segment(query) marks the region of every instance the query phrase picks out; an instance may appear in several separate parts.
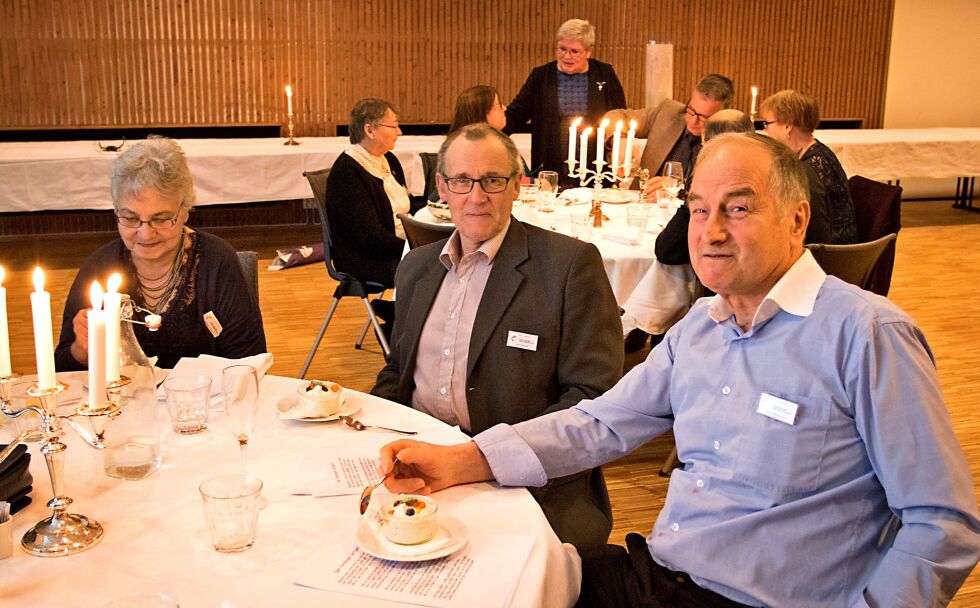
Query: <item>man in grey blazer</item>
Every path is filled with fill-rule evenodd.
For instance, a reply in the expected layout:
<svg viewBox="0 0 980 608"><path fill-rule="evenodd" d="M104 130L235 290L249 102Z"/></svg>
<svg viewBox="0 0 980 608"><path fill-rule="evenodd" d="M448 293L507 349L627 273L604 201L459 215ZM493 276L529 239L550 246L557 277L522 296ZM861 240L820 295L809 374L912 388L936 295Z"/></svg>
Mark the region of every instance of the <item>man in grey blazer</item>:
<svg viewBox="0 0 980 608"><path fill-rule="evenodd" d="M699 81L687 104L668 99L652 108L612 110L604 115L614 125L621 119L626 126L632 119L637 123L635 137L648 139L640 160L640 166L649 170L652 177L646 184L648 195L660 188L660 174L666 160L682 162L685 176L689 182L697 155L701 147L701 137L705 121L719 110L730 107L734 96L733 86L731 80L719 74L709 74Z"/></svg>
<svg viewBox="0 0 980 608"><path fill-rule="evenodd" d="M396 277L397 301L390 362L379 373L373 394L414 407L475 435L499 423L511 424L572 406L582 400L600 395L620 378L623 365L622 337L618 309L598 252L594 246L511 219L511 206L519 191L520 157L510 138L485 124L467 126L451 135L440 149L437 185L441 198L448 202L457 229L448 240L413 249L400 264ZM600 469L552 481L547 487L531 490L560 539L581 548L605 544L611 527L611 511Z"/></svg>

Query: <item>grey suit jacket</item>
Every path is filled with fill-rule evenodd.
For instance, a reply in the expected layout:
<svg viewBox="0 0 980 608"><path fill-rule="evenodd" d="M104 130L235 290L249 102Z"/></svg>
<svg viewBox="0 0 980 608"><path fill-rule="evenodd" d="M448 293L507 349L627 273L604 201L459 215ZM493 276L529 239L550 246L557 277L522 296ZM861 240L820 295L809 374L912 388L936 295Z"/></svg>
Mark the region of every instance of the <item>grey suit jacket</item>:
<svg viewBox="0 0 980 608"><path fill-rule="evenodd" d="M489 276L477 313L469 348L467 375L467 402L473 434L500 423L513 424L573 405L582 399L596 397L615 384L623 369L623 339L617 306L597 249L592 245L512 220ZM409 406L414 388L415 359L422 329L447 270L438 259L445 240L412 250L400 264L396 278L397 300L390 361L380 372L371 393ZM559 537L580 547L605 544L611 525L611 512L600 470L551 481L545 488L531 489ZM531 351L505 346L509 330L538 336L537 350Z"/></svg>
<svg viewBox="0 0 980 608"><path fill-rule="evenodd" d="M668 155L686 128L685 117L685 104L668 98L653 108L614 110L608 112L603 118L610 118L610 124L615 125L617 120L623 120L624 125L628 125L630 120L635 120L637 124L635 137L648 139L640 161L640 166L649 170L652 176L658 175Z"/></svg>

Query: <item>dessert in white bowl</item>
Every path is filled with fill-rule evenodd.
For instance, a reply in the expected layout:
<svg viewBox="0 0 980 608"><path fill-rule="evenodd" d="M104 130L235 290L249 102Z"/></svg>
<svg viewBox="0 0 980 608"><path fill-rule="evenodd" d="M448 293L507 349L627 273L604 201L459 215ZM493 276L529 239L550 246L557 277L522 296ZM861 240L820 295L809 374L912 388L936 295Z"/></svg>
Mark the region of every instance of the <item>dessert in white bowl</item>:
<svg viewBox="0 0 980 608"><path fill-rule="evenodd" d="M402 545L417 545L428 541L433 538L437 530L437 518L438 506L435 500L427 496L403 494L388 500L376 511L375 515L378 528L383 536L390 541Z"/></svg>

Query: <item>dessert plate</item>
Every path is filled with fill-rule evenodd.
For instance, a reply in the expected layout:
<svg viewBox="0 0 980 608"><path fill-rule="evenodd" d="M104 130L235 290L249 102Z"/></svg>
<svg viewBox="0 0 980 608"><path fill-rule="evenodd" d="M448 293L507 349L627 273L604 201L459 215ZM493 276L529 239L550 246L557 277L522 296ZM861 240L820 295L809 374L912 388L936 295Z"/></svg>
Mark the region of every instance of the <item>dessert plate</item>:
<svg viewBox="0 0 980 608"><path fill-rule="evenodd" d="M468 533L462 521L452 516L440 515L436 534L431 540L421 544L402 547L386 539L380 538L378 534L367 520L362 520L356 532L357 545L363 551L379 559L403 562L416 562L432 560L447 556L464 547L468 540ZM432 550L427 550L427 546L431 546Z"/></svg>

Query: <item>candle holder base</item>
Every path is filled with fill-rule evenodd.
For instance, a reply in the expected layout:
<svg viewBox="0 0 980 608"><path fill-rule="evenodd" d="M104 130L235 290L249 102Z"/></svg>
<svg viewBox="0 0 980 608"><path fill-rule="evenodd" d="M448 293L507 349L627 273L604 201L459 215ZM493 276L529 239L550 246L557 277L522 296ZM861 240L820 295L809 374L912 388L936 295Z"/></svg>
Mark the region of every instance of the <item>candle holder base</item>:
<svg viewBox="0 0 980 608"><path fill-rule="evenodd" d="M98 544L104 536L104 530L99 523L83 515L56 511L52 516L39 522L22 537L21 546L26 553L42 557L60 557L82 552ZM52 503L60 499L55 498L48 505Z"/></svg>
<svg viewBox="0 0 980 608"><path fill-rule="evenodd" d="M287 113L288 122L287 126L288 132L288 137L287 141L283 143L283 145L290 146L300 145L300 143L294 139L294 133L295 127L294 118L295 114L291 112Z"/></svg>

